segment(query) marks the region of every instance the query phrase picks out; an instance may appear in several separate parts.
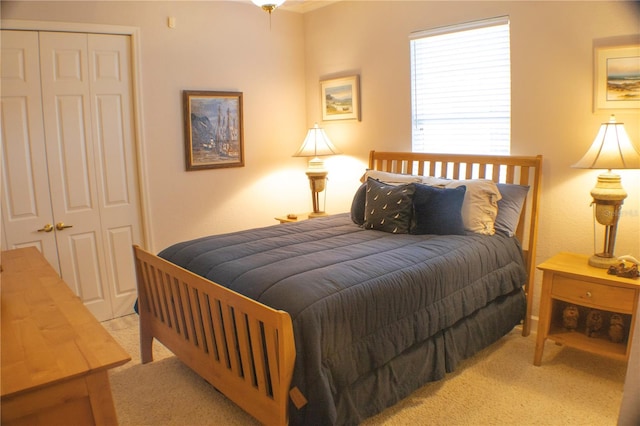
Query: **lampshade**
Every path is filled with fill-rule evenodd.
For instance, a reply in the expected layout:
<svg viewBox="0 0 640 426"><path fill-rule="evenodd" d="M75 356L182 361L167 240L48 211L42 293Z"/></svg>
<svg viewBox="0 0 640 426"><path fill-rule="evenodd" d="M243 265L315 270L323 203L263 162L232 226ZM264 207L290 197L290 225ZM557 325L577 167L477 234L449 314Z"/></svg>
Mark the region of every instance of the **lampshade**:
<svg viewBox="0 0 640 426"><path fill-rule="evenodd" d="M251 2L260 7L264 10L271 14L272 11L281 5L286 1L284 0L251 0L253 1Z"/></svg>
<svg viewBox="0 0 640 426"><path fill-rule="evenodd" d="M609 122L602 124L598 133L590 148L582 158L575 164L571 167L579 168L598 169L640 169L640 154L631 142L627 132L625 131L623 123L617 123L614 115L612 115Z"/></svg>
<svg viewBox="0 0 640 426"><path fill-rule="evenodd" d="M314 157L341 154L333 144L332 144L325 132L321 127L320 129L316 123L313 128L310 128L300 148L293 156L296 157Z"/></svg>

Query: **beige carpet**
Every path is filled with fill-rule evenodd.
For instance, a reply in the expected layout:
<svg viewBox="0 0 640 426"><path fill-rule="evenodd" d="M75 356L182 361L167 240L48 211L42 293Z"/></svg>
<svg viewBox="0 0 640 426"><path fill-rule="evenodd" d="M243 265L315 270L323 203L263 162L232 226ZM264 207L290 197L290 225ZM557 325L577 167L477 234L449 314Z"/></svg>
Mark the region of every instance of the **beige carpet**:
<svg viewBox="0 0 640 426"><path fill-rule="evenodd" d="M604 426L616 424L621 400L626 367L624 363L566 348L547 342L541 368L532 365L535 342L535 334L524 339L516 329L501 340L460 365L457 371L447 376L444 380L426 385L401 402L365 422L365 425L590 425ZM138 319L135 314L102 323L132 356L132 362L111 371L110 380L120 425L258 425L255 421L180 362L162 344L154 343L154 363L140 365L138 341Z"/></svg>

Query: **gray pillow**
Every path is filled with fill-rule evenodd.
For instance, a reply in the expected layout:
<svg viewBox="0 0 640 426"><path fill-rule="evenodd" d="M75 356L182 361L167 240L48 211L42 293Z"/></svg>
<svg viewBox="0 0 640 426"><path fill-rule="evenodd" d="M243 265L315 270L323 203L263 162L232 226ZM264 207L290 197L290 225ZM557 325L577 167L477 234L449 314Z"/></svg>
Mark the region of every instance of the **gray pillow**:
<svg viewBox="0 0 640 426"><path fill-rule="evenodd" d="M496 231L506 232L509 236L514 236L517 228L522 209L528 193L529 186L518 185L514 184L499 183L497 186L502 196L498 203L498 210L495 223L495 227Z"/></svg>
<svg viewBox="0 0 640 426"><path fill-rule="evenodd" d="M377 181L368 177L366 184L366 200L364 216L364 228L393 233L408 233L412 216L413 206L412 200L415 189L414 184L409 184L396 186Z"/></svg>
<svg viewBox="0 0 640 426"><path fill-rule="evenodd" d="M359 187L354 196L351 207L350 215L353 222L361 227L364 223L364 213L366 198L366 193L367 183L365 182Z"/></svg>

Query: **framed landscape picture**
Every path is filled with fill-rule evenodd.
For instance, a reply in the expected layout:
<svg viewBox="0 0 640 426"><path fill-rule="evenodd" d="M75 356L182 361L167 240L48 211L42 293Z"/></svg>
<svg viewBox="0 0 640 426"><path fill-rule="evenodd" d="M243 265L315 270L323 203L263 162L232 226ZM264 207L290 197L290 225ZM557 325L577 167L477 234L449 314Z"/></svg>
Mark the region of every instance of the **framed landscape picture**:
<svg viewBox="0 0 640 426"><path fill-rule="evenodd" d="M217 168L238 167L244 166L243 143L243 115L242 92L189 91L185 90L183 94L186 171Z"/></svg>
<svg viewBox="0 0 640 426"><path fill-rule="evenodd" d="M322 118L324 121L331 120L360 120L359 93L359 76L352 76L321 81L321 86Z"/></svg>
<svg viewBox="0 0 640 426"><path fill-rule="evenodd" d="M640 109L640 45L627 45L629 46L605 47L596 47L594 54L594 110L611 109Z"/></svg>

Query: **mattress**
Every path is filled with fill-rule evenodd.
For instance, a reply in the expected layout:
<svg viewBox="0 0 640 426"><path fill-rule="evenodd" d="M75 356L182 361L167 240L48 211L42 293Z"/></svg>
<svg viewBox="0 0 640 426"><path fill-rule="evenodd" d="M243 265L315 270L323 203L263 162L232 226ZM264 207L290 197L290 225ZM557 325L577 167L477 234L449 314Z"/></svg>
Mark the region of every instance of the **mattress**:
<svg viewBox="0 0 640 426"><path fill-rule="evenodd" d="M439 372L449 363L476 351L463 347L470 344L450 333L465 318L477 317L486 306L498 306L511 295L518 295L517 309L512 309L499 333L510 330L524 314L521 288L527 277L518 239L499 233L491 236L476 234L451 236L395 234L361 228L353 223L347 213L309 220L202 238L176 244L162 251L159 256L208 279L274 308L288 312L292 318L296 347L296 361L292 387L297 387L309 401L303 408L290 410L290 423L319 424L356 424L367 410L357 406L370 403L367 393L380 391L379 383L362 384L383 371L401 371L405 356L414 359L425 351L418 348L440 345L428 350L430 362L444 364L436 367ZM386 386L388 395L375 395L381 406L388 405L412 388L393 396L395 386ZM436 379L442 374L425 371L424 376ZM497 317L492 313L485 316L495 322ZM453 349L447 353L446 344Z"/></svg>

